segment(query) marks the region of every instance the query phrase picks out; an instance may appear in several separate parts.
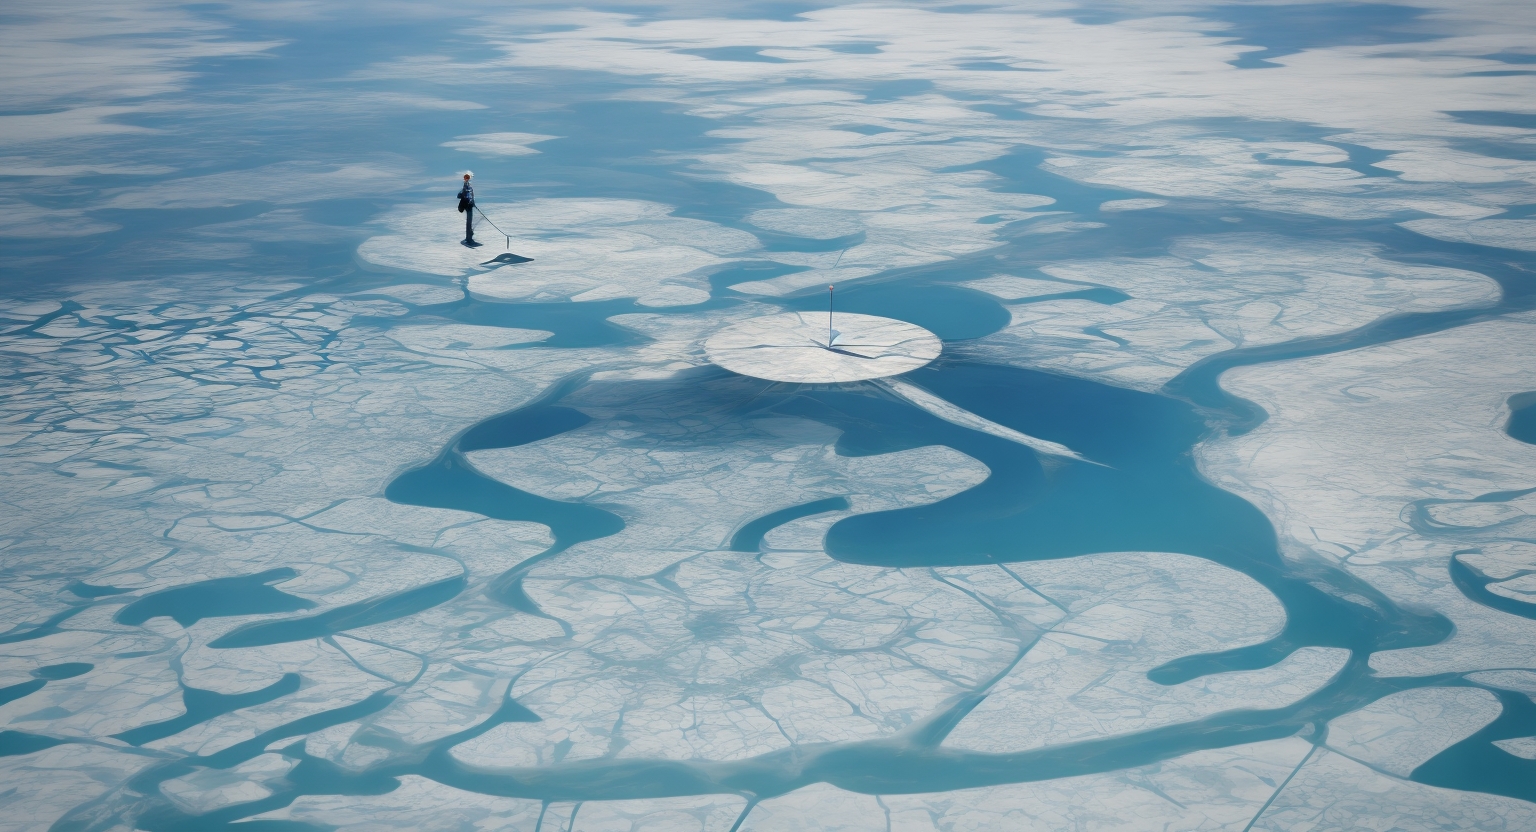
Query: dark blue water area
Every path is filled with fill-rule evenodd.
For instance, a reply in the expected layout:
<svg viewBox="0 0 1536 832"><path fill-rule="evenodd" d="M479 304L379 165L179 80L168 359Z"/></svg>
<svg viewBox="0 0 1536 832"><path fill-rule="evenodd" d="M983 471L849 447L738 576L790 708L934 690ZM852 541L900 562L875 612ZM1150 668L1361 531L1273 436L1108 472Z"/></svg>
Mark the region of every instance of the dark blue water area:
<svg viewBox="0 0 1536 832"><path fill-rule="evenodd" d="M404 472L391 481L385 492L386 498L398 503L473 512L498 520L539 522L549 526L559 546L565 547L581 541L612 534L622 529L622 521L609 512L585 504L553 500L514 488L487 477L456 453L448 453L429 464Z"/></svg>
<svg viewBox="0 0 1536 832"><path fill-rule="evenodd" d="M1525 129L1536 129L1536 114L1531 113L1496 111L1470 110L1444 111L1460 122L1474 125L1487 126L1509 127Z"/></svg>
<svg viewBox="0 0 1536 832"><path fill-rule="evenodd" d="M91 585L78 580L70 583L65 589L81 598L91 599L128 593L133 591L129 589L106 586Z"/></svg>
<svg viewBox="0 0 1536 832"><path fill-rule="evenodd" d="M1209 34L1235 36L1239 43L1265 47L1231 62L1235 66L1246 69L1279 66L1268 60L1306 50L1338 46L1424 42L1442 37L1413 24L1426 14L1426 10L1409 6L1377 3L1309 3L1281 5L1224 5L1205 10L1203 16L1219 20L1228 26Z"/></svg>
<svg viewBox="0 0 1536 832"><path fill-rule="evenodd" d="M1476 56L1484 59L1497 61L1505 63L1519 65L1536 64L1536 54L1520 52L1507 52L1503 52Z"/></svg>
<svg viewBox="0 0 1536 832"><path fill-rule="evenodd" d="M66 740L11 730L2 730L0 734L0 757L17 756L29 754L65 743Z"/></svg>
<svg viewBox="0 0 1536 832"><path fill-rule="evenodd" d="M483 450L515 447L558 435L582 427L591 421L591 417L576 409L552 405L546 405L520 409L496 416L478 423L463 433L457 441L456 448L461 453Z"/></svg>
<svg viewBox="0 0 1536 832"><path fill-rule="evenodd" d="M1513 396L1507 401L1512 412L1505 427L1507 433L1513 438L1529 444L1536 444L1536 392L1529 392Z"/></svg>
<svg viewBox="0 0 1536 832"><path fill-rule="evenodd" d="M94 669L94 664L83 662L70 662L41 667L30 672L35 678L47 681L59 681L83 675Z"/></svg>
<svg viewBox="0 0 1536 832"><path fill-rule="evenodd" d="M1502 708L1499 717L1479 731L1454 745L1419 766L1410 775L1413 781L1443 788L1496 794L1536 803L1536 761L1515 756L1492 744L1498 740L1526 737L1536 734L1536 703L1526 694L1514 691L1492 689Z"/></svg>
<svg viewBox="0 0 1536 832"><path fill-rule="evenodd" d="M751 521L741 527L731 538L728 548L733 551L746 552L758 552L763 540L767 533L778 527L798 519L832 511L848 510L850 504L846 497L834 497L809 502L772 512Z"/></svg>
<svg viewBox="0 0 1536 832"><path fill-rule="evenodd" d="M1033 68L1025 66L1018 66L997 61L980 60L982 61L968 61L956 63L955 68L963 70L976 71L1022 72L1053 72L1060 71L1055 69Z"/></svg>
<svg viewBox="0 0 1536 832"><path fill-rule="evenodd" d="M172 719L145 725L114 735L116 739L137 746L173 735L214 718L237 710L267 703L298 691L302 678L296 673L288 673L272 684L258 690L237 694L227 694L184 686L181 691L184 713Z"/></svg>
<svg viewBox="0 0 1536 832"><path fill-rule="evenodd" d="M39 624L31 626L19 625L0 635L0 645L29 641L55 634L62 631L58 625L88 609L90 605L74 605L51 616Z"/></svg>
<svg viewBox="0 0 1536 832"><path fill-rule="evenodd" d="M857 92L862 92L867 103L884 103L918 95L931 91L934 87L933 82L923 79L904 79L901 80L884 81L862 86L856 83L844 84L844 88Z"/></svg>
<svg viewBox="0 0 1536 832"><path fill-rule="evenodd" d="M903 281L891 282L856 283L835 291L833 302L837 311L882 316L910 322L923 327L947 342L980 338L1002 329L1012 320L1009 312L994 296L975 290L958 286ZM787 300L782 304L793 311L826 312L829 293L824 289Z"/></svg>
<svg viewBox="0 0 1536 832"><path fill-rule="evenodd" d="M790 63L791 61L781 58L761 54L761 49L772 47L738 46L684 49L673 50L680 53L692 55L714 61L735 62Z"/></svg>
<svg viewBox="0 0 1536 832"><path fill-rule="evenodd" d="M249 575L214 579L187 584L151 593L125 606L114 617L118 623L136 626L160 616L170 617L183 627L189 627L203 618L252 615L295 611L313 608L315 602L280 591L271 584L297 577L296 570L284 567Z"/></svg>
<svg viewBox="0 0 1536 832"><path fill-rule="evenodd" d="M1453 583L1464 596L1483 606L1523 618L1536 620L1536 604L1529 603L1492 592L1486 587L1496 582L1465 563L1457 557L1452 556L1449 566L1449 573ZM1479 550L1467 550L1456 554L1474 553Z"/></svg>
<svg viewBox="0 0 1536 832"><path fill-rule="evenodd" d="M29 695L43 688L47 684L45 679L34 679L29 681L0 688L0 706Z"/></svg>
<svg viewBox="0 0 1536 832"><path fill-rule="evenodd" d="M1525 161L1536 161L1536 144L1480 139L1460 139L1447 142L1451 147L1459 151L1497 158ZM1499 219L1509 218L1514 214L1507 205L1505 213L1498 215Z"/></svg>
<svg viewBox="0 0 1536 832"><path fill-rule="evenodd" d="M334 608L311 616L254 622L240 626L208 643L211 648L237 648L262 646L321 638L348 630L389 622L430 609L454 598L465 588L467 577L460 575Z"/></svg>
<svg viewBox="0 0 1536 832"><path fill-rule="evenodd" d="M843 54L877 54L882 51L881 47L886 44L880 42L860 41L825 44L820 44L819 48Z"/></svg>

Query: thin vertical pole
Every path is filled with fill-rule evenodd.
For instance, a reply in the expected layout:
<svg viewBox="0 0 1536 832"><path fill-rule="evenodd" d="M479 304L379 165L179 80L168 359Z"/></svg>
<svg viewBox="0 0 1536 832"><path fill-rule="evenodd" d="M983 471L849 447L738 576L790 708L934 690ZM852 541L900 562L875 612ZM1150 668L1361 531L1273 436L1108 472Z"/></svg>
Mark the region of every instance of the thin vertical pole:
<svg viewBox="0 0 1536 832"><path fill-rule="evenodd" d="M828 324L829 330L828 343L827 345L830 349L833 345L834 334L833 323L833 308L834 286L829 284L829 319Z"/></svg>

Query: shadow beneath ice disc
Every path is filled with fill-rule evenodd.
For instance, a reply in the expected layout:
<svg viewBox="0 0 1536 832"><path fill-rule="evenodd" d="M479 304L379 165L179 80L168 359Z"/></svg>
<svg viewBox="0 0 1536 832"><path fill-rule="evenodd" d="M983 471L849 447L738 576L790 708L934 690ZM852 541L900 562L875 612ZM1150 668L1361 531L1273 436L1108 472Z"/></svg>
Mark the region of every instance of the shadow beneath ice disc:
<svg viewBox="0 0 1536 832"><path fill-rule="evenodd" d="M508 252L497 256L481 264L483 266L488 266L515 265L534 261L533 258L526 257L516 254Z"/></svg>

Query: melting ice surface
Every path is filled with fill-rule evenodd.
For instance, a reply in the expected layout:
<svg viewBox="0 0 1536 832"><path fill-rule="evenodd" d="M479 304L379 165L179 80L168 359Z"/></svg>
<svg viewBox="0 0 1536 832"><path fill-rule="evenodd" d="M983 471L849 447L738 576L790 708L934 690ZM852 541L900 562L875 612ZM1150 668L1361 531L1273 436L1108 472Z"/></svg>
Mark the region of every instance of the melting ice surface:
<svg viewBox="0 0 1536 832"><path fill-rule="evenodd" d="M7 8L0 103L0 483L0 829L332 829L695 830L1536 829L1536 307L1536 119L1536 14L1519 4L1263 4L746 5L721 18L697 4L463 11L448 21L391 9L119 4L108 10L65 2ZM764 321L798 320L822 334L828 284L846 321L838 361L859 365L858 322L892 318L924 339L886 370L819 378L755 355ZM452 195L462 170L475 169L481 247L466 246Z"/></svg>

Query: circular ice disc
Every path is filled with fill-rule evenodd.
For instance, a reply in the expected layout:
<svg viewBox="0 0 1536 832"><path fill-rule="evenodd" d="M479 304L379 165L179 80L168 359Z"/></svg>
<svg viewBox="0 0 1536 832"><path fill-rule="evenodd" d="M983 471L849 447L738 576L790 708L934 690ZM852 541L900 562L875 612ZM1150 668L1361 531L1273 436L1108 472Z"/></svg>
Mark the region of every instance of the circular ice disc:
<svg viewBox="0 0 1536 832"><path fill-rule="evenodd" d="M858 381L901 374L925 365L940 355L943 343L932 333L913 324L889 318L838 312L831 321L839 335L828 345L829 328L827 312L792 312L747 320L728 326L710 337L704 344L710 362L739 374L775 381L806 383L833 383Z"/></svg>

